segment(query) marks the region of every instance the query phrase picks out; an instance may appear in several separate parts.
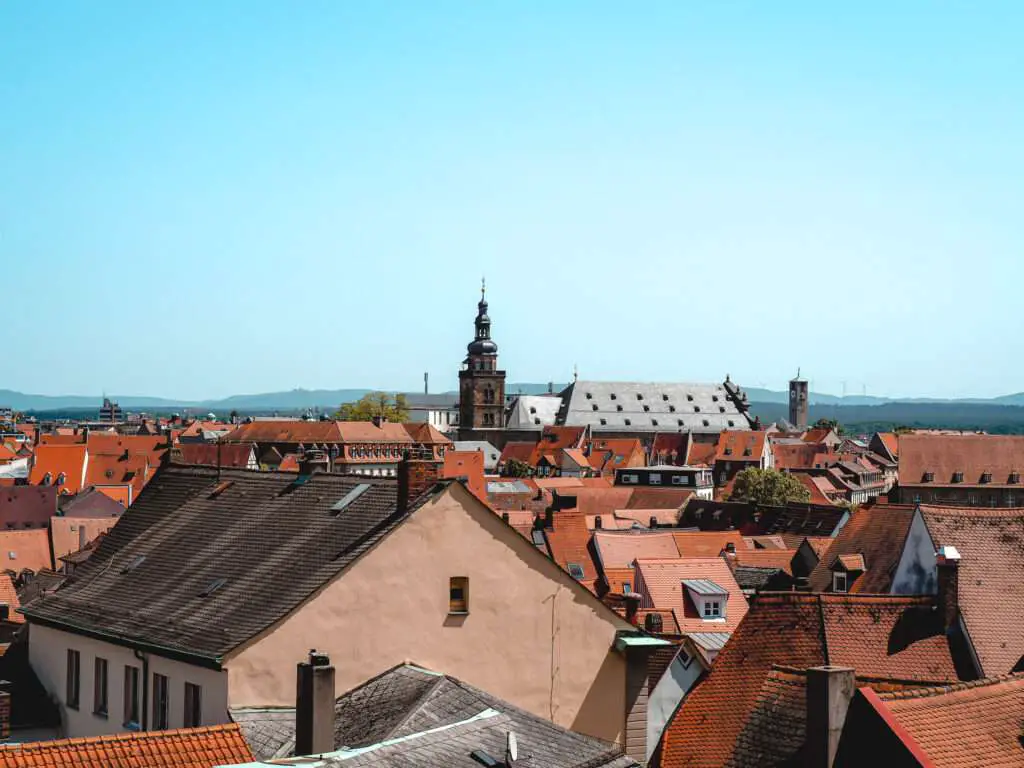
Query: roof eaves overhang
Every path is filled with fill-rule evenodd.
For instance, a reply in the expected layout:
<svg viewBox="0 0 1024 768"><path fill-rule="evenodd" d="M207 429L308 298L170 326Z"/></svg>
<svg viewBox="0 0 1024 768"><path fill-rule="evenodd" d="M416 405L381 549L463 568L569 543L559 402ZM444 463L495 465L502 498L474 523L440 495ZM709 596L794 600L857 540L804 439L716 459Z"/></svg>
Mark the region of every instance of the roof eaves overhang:
<svg viewBox="0 0 1024 768"><path fill-rule="evenodd" d="M40 616L32 612L31 609L19 608L17 612L22 613L28 620L29 624L36 624L87 637L141 652L153 653L162 657L220 671L221 671L223 656L210 656L199 654L185 650L137 640L91 628L80 626L66 620L55 620Z"/></svg>

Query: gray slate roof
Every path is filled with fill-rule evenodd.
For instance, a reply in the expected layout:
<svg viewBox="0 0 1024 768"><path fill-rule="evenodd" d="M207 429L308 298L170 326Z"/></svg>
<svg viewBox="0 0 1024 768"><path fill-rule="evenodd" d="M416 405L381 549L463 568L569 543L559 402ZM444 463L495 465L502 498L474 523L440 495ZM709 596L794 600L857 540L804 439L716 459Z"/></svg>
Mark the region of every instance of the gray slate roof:
<svg viewBox="0 0 1024 768"><path fill-rule="evenodd" d="M577 381L562 392L562 404L557 417L557 424L569 426L590 426L598 431L647 432L674 432L684 430L696 433L716 433L726 429L735 430L750 429L751 423L725 384L662 383Z"/></svg>
<svg viewBox="0 0 1024 768"><path fill-rule="evenodd" d="M506 428L510 429L531 430L542 430L544 426L550 426L556 424L556 419L563 402L561 397L550 395L519 395L512 402L507 418Z"/></svg>
<svg viewBox="0 0 1024 768"><path fill-rule="evenodd" d="M39 598L23 610L28 619L87 634L108 637L211 663L289 613L406 517L396 513L397 488L394 480L316 473L303 484L295 473L265 473L222 469L219 480L216 468L173 465L163 468L105 538L90 559L54 593ZM341 512L332 514L331 507L362 483L370 487ZM221 579L225 582L204 596Z"/></svg>
<svg viewBox="0 0 1024 768"><path fill-rule="evenodd" d="M517 735L520 758L516 766L544 768L585 765L595 768L628 768L637 764L614 745L566 730L450 676L435 673L411 664L402 664L390 670L336 700L335 747L338 751L380 745L358 756L327 756L326 765L348 768L365 765L423 768L438 766L480 768L469 753L480 749L503 761L507 732L512 731ZM294 710L232 709L231 716L239 724L257 759L268 760L290 756L294 748Z"/></svg>

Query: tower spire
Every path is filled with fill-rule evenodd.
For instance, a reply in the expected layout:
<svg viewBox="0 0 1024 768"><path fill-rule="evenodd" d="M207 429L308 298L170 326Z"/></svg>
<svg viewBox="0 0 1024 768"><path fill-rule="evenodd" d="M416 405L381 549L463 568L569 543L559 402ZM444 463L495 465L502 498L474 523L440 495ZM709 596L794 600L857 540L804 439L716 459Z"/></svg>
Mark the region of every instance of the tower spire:
<svg viewBox="0 0 1024 768"><path fill-rule="evenodd" d="M482 276L481 281L481 300L482 302L486 300L485 296L486 290L486 281L485 276Z"/></svg>

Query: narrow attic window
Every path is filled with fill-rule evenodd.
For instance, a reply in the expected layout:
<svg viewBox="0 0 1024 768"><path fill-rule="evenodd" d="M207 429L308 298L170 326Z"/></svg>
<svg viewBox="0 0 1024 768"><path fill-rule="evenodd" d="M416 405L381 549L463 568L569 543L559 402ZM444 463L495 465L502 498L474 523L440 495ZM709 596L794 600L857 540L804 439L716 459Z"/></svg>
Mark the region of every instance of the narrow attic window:
<svg viewBox="0 0 1024 768"><path fill-rule="evenodd" d="M724 406L719 406L719 409L720 413L725 413L726 410Z"/></svg>
<svg viewBox="0 0 1024 768"><path fill-rule="evenodd" d="M681 419L677 419L677 425L679 426L683 426L684 424L683 420Z"/></svg>
<svg viewBox="0 0 1024 768"><path fill-rule="evenodd" d="M714 402L718 402L719 399L717 395L712 395L712 401Z"/></svg>
<svg viewBox="0 0 1024 768"><path fill-rule="evenodd" d="M700 406L694 406L694 412L696 413L700 413L701 411Z"/></svg>
<svg viewBox="0 0 1024 768"><path fill-rule="evenodd" d="M709 420L705 419L702 421L704 427L708 427L711 425L710 424Z"/></svg>
<svg viewBox="0 0 1024 768"><path fill-rule="evenodd" d="M676 410L675 406L673 405L669 405L669 411L670 413L674 413Z"/></svg>
<svg viewBox="0 0 1024 768"><path fill-rule="evenodd" d="M573 578L578 581L582 581L585 577L583 568L580 564L571 562L567 564L567 569L570 575Z"/></svg>
<svg viewBox="0 0 1024 768"><path fill-rule="evenodd" d="M227 582L227 578L219 578L210 582L199 594L200 597L208 597L225 585Z"/></svg>
<svg viewBox="0 0 1024 768"><path fill-rule="evenodd" d="M468 613L468 597L469 581L468 577L450 577L449 600L449 614L464 614Z"/></svg>
<svg viewBox="0 0 1024 768"><path fill-rule="evenodd" d="M732 420L728 420L728 427L734 427L734 421Z"/></svg>
<svg viewBox="0 0 1024 768"><path fill-rule="evenodd" d="M1009 473L1008 484L1020 484L1020 473L1016 471Z"/></svg>
<svg viewBox="0 0 1024 768"><path fill-rule="evenodd" d="M934 482L934 472L925 472L923 475L923 482L927 483L928 482Z"/></svg>
<svg viewBox="0 0 1024 768"><path fill-rule="evenodd" d="M331 507L331 511L332 515L336 515L343 511L360 497L373 486L368 483L360 483L352 489L341 499Z"/></svg>
<svg viewBox="0 0 1024 768"><path fill-rule="evenodd" d="M643 407L644 412L649 412L650 410L650 406L645 404Z"/></svg>
<svg viewBox="0 0 1024 768"><path fill-rule="evenodd" d="M687 394L687 401L692 402L694 399L692 394Z"/></svg>
<svg viewBox="0 0 1024 768"><path fill-rule="evenodd" d="M631 420L627 418L623 420L626 427L631 425Z"/></svg>
<svg viewBox="0 0 1024 768"><path fill-rule="evenodd" d="M981 476L980 482L984 484L992 482L992 472L984 472Z"/></svg>
<svg viewBox="0 0 1024 768"><path fill-rule="evenodd" d="M145 561L146 557L145 555L139 555L134 558L121 569L121 573L125 574L135 570Z"/></svg>
<svg viewBox="0 0 1024 768"><path fill-rule="evenodd" d="M667 402L669 400L669 396L666 394L662 394L662 399Z"/></svg>
<svg viewBox="0 0 1024 768"><path fill-rule="evenodd" d="M598 411L599 409L599 407L596 403L592 405L592 410L594 411Z"/></svg>
<svg viewBox="0 0 1024 768"><path fill-rule="evenodd" d="M619 412L622 412L623 410L623 406L620 404L616 406L616 410Z"/></svg>
<svg viewBox="0 0 1024 768"><path fill-rule="evenodd" d="M952 482L955 483L962 483L964 478L963 472L959 471L953 473Z"/></svg>
<svg viewBox="0 0 1024 768"><path fill-rule="evenodd" d="M636 399L641 402L644 398L642 394L641 393L637 393L636 395Z"/></svg>
<svg viewBox="0 0 1024 768"><path fill-rule="evenodd" d="M651 420L652 426L658 426L658 423L657 419L653 419L653 417Z"/></svg>
<svg viewBox="0 0 1024 768"><path fill-rule="evenodd" d="M616 400L617 398L617 397L615 393L609 393L611 394L609 396L611 400Z"/></svg>
<svg viewBox="0 0 1024 768"><path fill-rule="evenodd" d="M605 418L600 418L600 425L604 426L605 424L606 426L607 422Z"/></svg>
<svg viewBox="0 0 1024 768"><path fill-rule="evenodd" d="M591 400L592 398L592 394L588 392L586 394L585 392L585 397L587 400Z"/></svg>

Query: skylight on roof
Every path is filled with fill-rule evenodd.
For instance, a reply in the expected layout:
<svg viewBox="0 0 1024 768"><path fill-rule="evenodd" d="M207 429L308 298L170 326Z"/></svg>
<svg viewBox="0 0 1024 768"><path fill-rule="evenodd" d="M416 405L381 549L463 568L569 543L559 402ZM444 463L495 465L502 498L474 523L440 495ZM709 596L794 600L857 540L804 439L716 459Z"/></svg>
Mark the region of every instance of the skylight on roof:
<svg viewBox="0 0 1024 768"><path fill-rule="evenodd" d="M583 568L579 563L567 563L567 570L572 577L578 581L583 580L585 576Z"/></svg>
<svg viewBox="0 0 1024 768"><path fill-rule="evenodd" d="M227 578L219 578L210 582L199 594L200 597L208 597L225 585L227 582Z"/></svg>
<svg viewBox="0 0 1024 768"><path fill-rule="evenodd" d="M125 574L135 570L145 561L146 557L145 555L139 555L134 558L121 569L121 573Z"/></svg>
<svg viewBox="0 0 1024 768"><path fill-rule="evenodd" d="M372 484L364 483L360 483L352 489L341 499L331 507L332 514L336 515L343 511L360 497L368 490L372 487Z"/></svg>

